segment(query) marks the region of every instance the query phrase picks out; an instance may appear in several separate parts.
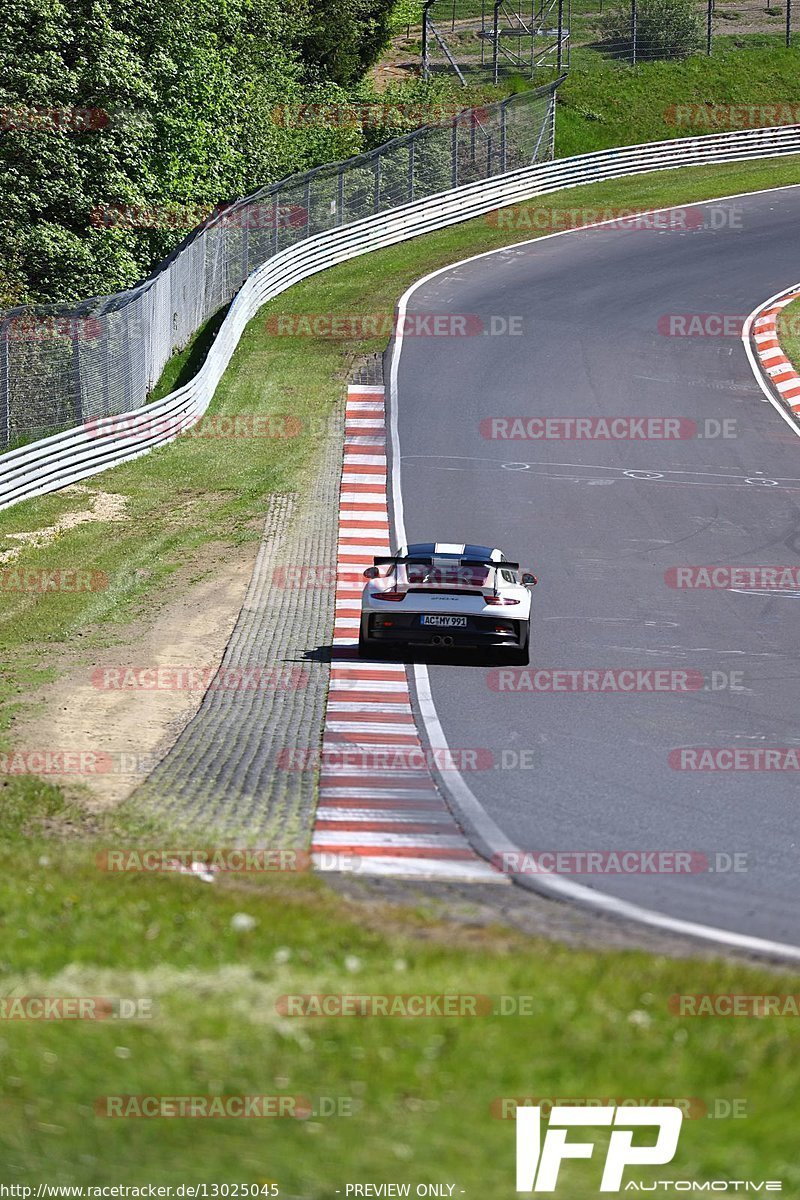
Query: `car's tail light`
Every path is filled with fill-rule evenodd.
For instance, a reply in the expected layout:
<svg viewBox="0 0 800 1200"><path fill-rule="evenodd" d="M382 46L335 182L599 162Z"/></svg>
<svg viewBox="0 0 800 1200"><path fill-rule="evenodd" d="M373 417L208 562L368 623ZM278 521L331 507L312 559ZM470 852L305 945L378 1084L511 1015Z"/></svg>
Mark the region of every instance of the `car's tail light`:
<svg viewBox="0 0 800 1200"><path fill-rule="evenodd" d="M390 601L401 601L405 598L406 592L394 590L389 590L381 592L373 592L369 594L371 599Z"/></svg>
<svg viewBox="0 0 800 1200"><path fill-rule="evenodd" d="M502 597L503 596L484 596L485 604L497 606L506 605L516 605L520 603L518 599Z"/></svg>

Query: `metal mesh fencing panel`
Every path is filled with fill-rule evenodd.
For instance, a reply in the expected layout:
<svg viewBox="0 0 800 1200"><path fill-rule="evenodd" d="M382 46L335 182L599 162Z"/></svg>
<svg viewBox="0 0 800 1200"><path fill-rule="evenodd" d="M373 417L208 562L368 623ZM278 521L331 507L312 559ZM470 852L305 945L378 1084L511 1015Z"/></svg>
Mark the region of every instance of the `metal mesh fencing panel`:
<svg viewBox="0 0 800 1200"><path fill-rule="evenodd" d="M0 318L0 450L13 447L89 420L121 414L144 405L171 354L183 347L207 319L232 299L248 276L275 254L308 237L469 182L478 181L552 157L552 123L556 83L478 110L466 110L441 125L423 127L356 158L316 169L265 188L224 210L200 228L158 268L151 278L127 292L86 301L74 307L56 305L14 309Z"/></svg>

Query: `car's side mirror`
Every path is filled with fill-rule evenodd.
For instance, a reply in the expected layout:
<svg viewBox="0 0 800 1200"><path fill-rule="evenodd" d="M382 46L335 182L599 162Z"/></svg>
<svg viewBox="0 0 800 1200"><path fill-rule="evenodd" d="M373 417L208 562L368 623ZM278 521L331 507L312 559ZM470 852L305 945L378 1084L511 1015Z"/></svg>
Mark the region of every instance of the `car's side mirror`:
<svg viewBox="0 0 800 1200"><path fill-rule="evenodd" d="M380 569L376 566L370 566L364 570L363 574L364 578L369 579L374 579L380 575Z"/></svg>
<svg viewBox="0 0 800 1200"><path fill-rule="evenodd" d="M529 572L523 572L521 578L522 585L528 587L534 586L539 582L536 576Z"/></svg>

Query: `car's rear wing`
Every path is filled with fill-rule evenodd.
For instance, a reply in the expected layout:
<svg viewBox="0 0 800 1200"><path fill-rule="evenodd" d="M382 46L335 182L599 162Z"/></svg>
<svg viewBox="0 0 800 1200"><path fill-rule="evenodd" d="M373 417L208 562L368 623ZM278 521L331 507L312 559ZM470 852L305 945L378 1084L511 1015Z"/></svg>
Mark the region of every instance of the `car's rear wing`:
<svg viewBox="0 0 800 1200"><path fill-rule="evenodd" d="M429 556L415 555L411 556L374 556L374 566L401 565L410 564L431 567L435 564L458 567L463 566L470 566L516 570L520 567L520 563L503 560L488 560L484 558L465 555L461 556Z"/></svg>

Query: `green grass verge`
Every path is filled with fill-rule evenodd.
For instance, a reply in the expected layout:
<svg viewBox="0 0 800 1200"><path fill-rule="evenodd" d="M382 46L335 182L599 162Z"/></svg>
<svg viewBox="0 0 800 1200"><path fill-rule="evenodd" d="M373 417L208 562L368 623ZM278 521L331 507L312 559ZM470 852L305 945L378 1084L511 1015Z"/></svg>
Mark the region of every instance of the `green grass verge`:
<svg viewBox="0 0 800 1200"><path fill-rule="evenodd" d="M800 1075L800 1025L791 1019L683 1019L669 1010L674 993L786 993L800 990L800 980L740 965L655 958L639 953L573 951L502 930L440 922L431 911L397 912L378 904L356 909L309 876L232 876L212 885L182 877L103 874L85 844L43 837L36 824L71 820L53 789L41 786L20 805L2 808L0 863L3 994L122 997L152 1002L152 1016L125 1021L5 1022L0 1030L0 1178L5 1182L86 1184L278 1181L283 1195L323 1200L353 1181L453 1182L472 1196L513 1197L514 1124L492 1114L499 1097L615 1097L693 1101L693 1109L737 1102L743 1118L685 1120L678 1156L668 1169L634 1171L634 1178L783 1178L786 1195L798 1194L800 1169L791 1148ZM288 1018L275 1005L283 994L456 994L525 997L526 1015L423 1018ZM330 1100L341 1115L269 1120L111 1119L94 1111L98 1096L297 1095ZM597 1193L597 1177L586 1164L566 1165L558 1194L586 1200ZM121 844L111 827L95 831L93 846ZM249 929L237 929L236 914L247 914Z"/></svg>
<svg viewBox="0 0 800 1200"><path fill-rule="evenodd" d="M779 340L787 356L799 372L800 370L800 300L796 300L781 311L777 324Z"/></svg>
<svg viewBox="0 0 800 1200"><path fill-rule="evenodd" d="M784 1179L788 1195L800 1189L800 1167L788 1158L800 1072L796 1020L680 1020L667 1009L673 992L798 992L798 981L739 966L664 960L634 953L578 953L504 932L440 924L430 911L401 916L375 905L354 910L310 877L231 877L211 885L187 878L107 875L97 870L93 856L102 845L164 844L164 835L124 808L114 819L88 818L56 789L37 780L10 778L0 784L0 896L2 993L140 996L157 1002L154 1019L129 1022L5 1023L0 1029L0 1168L4 1181L61 1183L279 1181L285 1195L323 1198L352 1180L451 1181L475 1196L513 1196L513 1124L491 1117L491 1102L501 1096L615 1096L745 1101L744 1120L688 1120L670 1177ZM33 672L54 670L60 647L80 635L86 655L108 638L124 638L130 617L157 606L162 582L199 544L254 537L269 492L301 487L318 458L320 424L341 399L343 378L354 355L383 347L385 337L355 341L269 336L266 318L299 313L388 314L408 283L442 264L531 236L480 219L344 264L299 285L269 304L250 324L214 400L213 415L291 413L310 422L297 439L230 442L190 437L93 482L129 501L128 523L81 525L44 550L26 550L21 561L28 568L80 567L108 571L112 587L95 595L4 595L0 632L9 651L2 670L4 720L24 698ZM532 997L530 1017L291 1020L276 1013L275 998L285 992L519 993ZM354 1115L295 1121L112 1120L95 1115L94 1098L108 1094L275 1093L345 1098ZM665 205L799 181L800 161L788 159L631 178L546 198L548 206ZM0 549L9 548L9 533L45 526L84 501L56 494L0 513ZM565 1167L563 1193L580 1200L596 1194L597 1182L584 1163ZM250 931L231 925L237 912L255 918Z"/></svg>
<svg viewBox="0 0 800 1200"><path fill-rule="evenodd" d="M689 113L680 113L675 124L674 106L778 105L797 102L798 51L771 44L759 46L754 38L743 38L742 47L719 49L710 57L695 56L682 62L652 62L633 68L625 63L607 59L592 50L574 49L570 74L559 91L556 127L556 153L560 157L618 146L723 131L736 125L716 127L704 122L684 123Z"/></svg>

